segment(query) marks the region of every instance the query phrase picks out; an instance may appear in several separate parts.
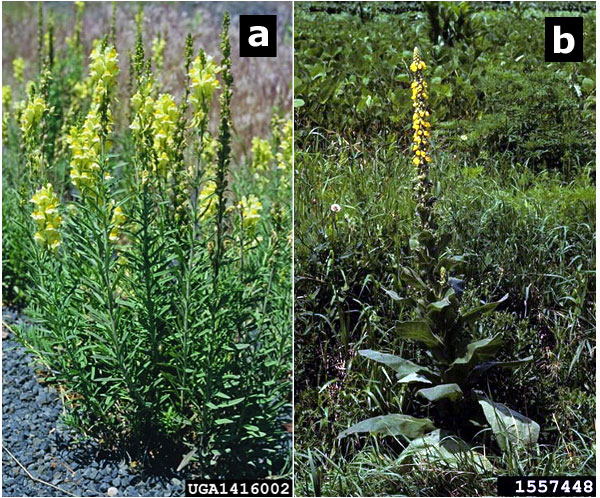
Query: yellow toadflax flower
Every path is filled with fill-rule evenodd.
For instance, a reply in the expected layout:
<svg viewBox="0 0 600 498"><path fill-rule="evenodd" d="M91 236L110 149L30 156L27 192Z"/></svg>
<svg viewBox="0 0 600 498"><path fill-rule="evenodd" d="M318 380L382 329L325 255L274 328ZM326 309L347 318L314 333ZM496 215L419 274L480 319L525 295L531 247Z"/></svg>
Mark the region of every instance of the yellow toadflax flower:
<svg viewBox="0 0 600 498"><path fill-rule="evenodd" d="M273 155L270 144L268 140L261 139L260 137L254 137L252 141L252 154L253 158L252 162L252 166L255 171L264 171L268 170L269 166L269 162L273 159Z"/></svg>
<svg viewBox="0 0 600 498"><path fill-rule="evenodd" d="M278 168L282 170L291 170L291 167L293 155L293 127L291 119L285 121L281 130L281 139L276 157Z"/></svg>
<svg viewBox="0 0 600 498"><path fill-rule="evenodd" d="M193 116L192 127L198 126L205 117L209 106L210 106L214 92L220 85L216 75L222 70L214 61L212 57L205 54L201 54L195 58L189 71L190 87L191 92L190 99L193 110Z"/></svg>
<svg viewBox="0 0 600 498"><path fill-rule="evenodd" d="M12 101L12 91L10 86L8 85L3 85L2 88L2 111L4 112L8 112L10 108L10 105Z"/></svg>
<svg viewBox="0 0 600 498"><path fill-rule="evenodd" d="M217 208L217 199L215 195L216 191L216 183L212 180L207 181L199 195L198 200L198 210L201 220L205 221L211 218L216 214Z"/></svg>
<svg viewBox="0 0 600 498"><path fill-rule="evenodd" d="M256 196L251 195L247 198L245 195L237 204L241 211L242 221L242 226L243 230L251 234L253 233L257 224L260 219L260 212L262 209L262 205Z"/></svg>
<svg viewBox="0 0 600 498"><path fill-rule="evenodd" d="M70 176L73 183L81 193L85 188L89 188L96 184L99 178L101 168L100 164L101 158L101 149L102 143L101 139L102 127L97 106L92 106L85 120L82 128L72 127L68 136L67 141L70 147L72 155Z"/></svg>
<svg viewBox="0 0 600 498"><path fill-rule="evenodd" d="M102 98L107 97L115 86L116 82L116 78L119 72L118 61L118 54L114 47L110 45L103 49L98 41L90 55L91 62L90 65L90 78L95 86L94 101L99 103Z"/></svg>
<svg viewBox="0 0 600 498"><path fill-rule="evenodd" d="M159 71L162 69L164 62L164 50L166 46L166 39L162 37L157 37L152 40L152 60L154 64L157 71Z"/></svg>
<svg viewBox="0 0 600 498"><path fill-rule="evenodd" d="M34 203L35 207L31 216L35 221L37 225L37 231L34 236L35 241L43 248L48 248L55 251L61 243L59 229L62 223L62 218L58 212L59 200L53 190L52 184L48 183L45 187L40 187L33 196L30 202Z"/></svg>
<svg viewBox="0 0 600 498"><path fill-rule="evenodd" d="M154 115L154 106L155 102L151 95L152 95L154 87L154 81L151 79L141 85L140 89L131 97L131 104L135 114L134 114L131 125L129 127L136 138L142 138L143 133L151 126Z"/></svg>
<svg viewBox="0 0 600 498"><path fill-rule="evenodd" d="M153 133L153 147L157 161L155 173L165 177L168 171L168 166L171 161L176 148L175 137L176 139L177 124L179 117L179 110L172 96L168 94L161 94L155 102L154 107L153 121L151 126Z"/></svg>
<svg viewBox="0 0 600 498"><path fill-rule="evenodd" d="M126 219L121 206L117 206L114 210L112 215L111 224L113 227L109 235L109 239L113 242L117 242L119 235L119 228L125 223Z"/></svg>
<svg viewBox="0 0 600 498"><path fill-rule="evenodd" d="M44 113L48 108L46 103L42 97L36 96L29 100L21 116L20 125L21 130L25 138L29 136L35 128L39 124Z"/></svg>
<svg viewBox="0 0 600 498"><path fill-rule="evenodd" d="M72 127L67 138L72 154L70 176L73 183L82 194L85 187L90 188L99 181L101 168L102 154L107 152L110 147L110 141L104 141L105 151L102 150L103 138L108 136L111 132L112 115L107 104L110 96L116 84L116 78L119 72L118 63L118 56L116 50L110 45L103 49L98 41L90 56L91 62L89 80L92 91L92 102L82 128ZM110 175L105 173L104 179L109 179Z"/></svg>

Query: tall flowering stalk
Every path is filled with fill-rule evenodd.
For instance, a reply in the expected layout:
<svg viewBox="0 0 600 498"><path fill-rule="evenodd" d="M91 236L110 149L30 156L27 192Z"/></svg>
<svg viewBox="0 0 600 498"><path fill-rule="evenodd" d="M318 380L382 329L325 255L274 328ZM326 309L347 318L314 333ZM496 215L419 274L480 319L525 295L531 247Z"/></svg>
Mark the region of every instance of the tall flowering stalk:
<svg viewBox="0 0 600 498"><path fill-rule="evenodd" d="M72 151L71 170L71 180L83 196L101 181L102 175L109 180L110 174L104 167L104 157L110 144L107 139L111 131L112 116L109 105L111 96L114 90L118 73L118 56L114 47L97 45L93 50L90 56L90 79L93 87L92 103L82 128L72 127L67 140Z"/></svg>
<svg viewBox="0 0 600 498"><path fill-rule="evenodd" d="M218 279L219 269L223 248L223 239L225 231L224 222L225 222L226 202L225 192L227 187L227 178L229 169L231 146L231 108L233 77L231 71L231 47L229 39L230 15L226 12L224 16L221 38L221 49L223 57L221 65L224 85L222 93L220 97L221 111L218 142L217 167L215 182L215 192L217 199L216 244L216 248L213 261L215 272L215 287Z"/></svg>
<svg viewBox="0 0 600 498"><path fill-rule="evenodd" d="M430 131L431 125L429 121L430 115L427 102L428 98L426 82L423 75L424 71L427 67L420 54L419 49L415 46L413 57L413 61L410 68L414 75L414 80L411 85L413 106L412 128L414 132L412 149L414 153L413 163L417 168L417 180L416 189L418 204L417 209L421 222L422 227L426 229L433 229L433 205L434 199L431 193L431 183L429 179L430 147Z"/></svg>
<svg viewBox="0 0 600 498"><path fill-rule="evenodd" d="M452 234L434 234L432 183L429 179L430 151L430 115L427 104L427 86L423 74L427 67L416 47L410 69L415 74L412 86L413 114L412 118L414 163L418 174L415 189L418 201L417 210L421 222L416 234L411 238L412 266L401 267L399 277L404 285L397 294L406 293L402 300L415 306L409 320L395 322L395 333L401 338L420 342L426 352L427 362L420 365L402 357L369 349L359 350L361 356L396 370L399 384L414 386L415 397L430 405L432 418L417 418L401 413L380 416L361 421L341 433L339 438L359 432L381 433L388 435L401 435L415 442L410 444L399 458L400 463L434 458L442 460L469 460L483 470L491 470L491 465L486 457L472 450L467 443L453 436L459 450L450 457L430 452L437 447L441 448L448 427L461 435L472 435L474 429L478 431L485 418L503 450L508 444L530 446L536 443L539 433L539 425L502 405L491 401L477 389L482 376L492 367L514 368L531 361L531 357L504 362L490 361L502 347L501 332L475 341L471 331L478 328L477 320L490 313L507 298L477 306L465 312L461 310L461 299L466 282L449 275L462 261L464 257L453 255L447 248ZM524 424L521 428L512 427L516 417ZM474 423L480 405L479 420Z"/></svg>

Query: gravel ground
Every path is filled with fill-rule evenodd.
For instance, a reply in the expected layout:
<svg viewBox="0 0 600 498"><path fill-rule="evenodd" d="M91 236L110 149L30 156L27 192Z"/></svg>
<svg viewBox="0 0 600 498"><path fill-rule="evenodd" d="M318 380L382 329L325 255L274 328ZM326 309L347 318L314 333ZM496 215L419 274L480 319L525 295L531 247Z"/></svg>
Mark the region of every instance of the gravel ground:
<svg viewBox="0 0 600 498"><path fill-rule="evenodd" d="M39 384L31 364L31 359L9 335L2 343L2 444L2 496L142 496L183 496L184 476L173 477L174 473L162 476L148 475L133 472L125 462L98 458L98 447L90 442L76 442L74 436L59 423L62 404L56 391ZM19 320L18 314L10 310L3 310L3 320L10 324ZM10 454L26 469L30 476L14 460Z"/></svg>

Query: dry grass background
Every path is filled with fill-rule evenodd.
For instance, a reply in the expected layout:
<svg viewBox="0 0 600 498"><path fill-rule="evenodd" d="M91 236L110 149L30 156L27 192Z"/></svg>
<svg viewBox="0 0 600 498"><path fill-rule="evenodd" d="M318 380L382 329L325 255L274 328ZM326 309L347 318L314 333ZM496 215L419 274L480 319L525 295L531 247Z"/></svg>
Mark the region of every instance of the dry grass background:
<svg viewBox="0 0 600 498"><path fill-rule="evenodd" d="M201 48L220 61L219 38L223 13L228 10L232 20L230 34L232 49L232 68L235 84L232 111L235 132L234 139L236 152L243 154L248 151L253 135L268 136L272 113L290 114L292 102L292 2L142 2L144 13L144 42L147 55L151 54L151 41L161 33L168 42L164 52L164 68L158 80L163 90L178 95L183 91L184 73L184 45L187 32L193 35L195 49ZM14 85L12 62L15 57L22 57L26 60L25 80L35 77L37 69L37 2L2 2L2 54L3 84ZM240 14L276 14L278 18L278 58L239 58L239 18ZM116 2L117 12L116 32L121 71L119 88L126 89L129 73L127 52L133 49L135 38L135 16L141 2ZM86 2L84 11L82 41L88 55L94 41L109 32L112 12L112 2ZM57 50L61 51L66 37L72 34L75 16L74 2L43 2L44 17L46 21L51 11L54 18ZM122 102L129 97L123 92L119 97Z"/></svg>

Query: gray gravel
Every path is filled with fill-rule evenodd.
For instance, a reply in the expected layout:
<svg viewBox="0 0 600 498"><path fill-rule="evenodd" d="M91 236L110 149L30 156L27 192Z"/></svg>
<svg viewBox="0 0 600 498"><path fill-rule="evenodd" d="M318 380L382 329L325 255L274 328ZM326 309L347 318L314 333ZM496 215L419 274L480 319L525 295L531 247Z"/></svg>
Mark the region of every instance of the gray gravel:
<svg viewBox="0 0 600 498"><path fill-rule="evenodd" d="M125 461L100 457L101 452L95 443L77 441L72 433L59 422L63 407L56 391L39 383L34 372L31 359L10 335L2 343L3 399L2 406L3 438L2 461L2 496L100 496L183 496L184 476L177 476L167 468L162 475L147 475L133 471ZM19 321L19 315L14 311L4 309L2 318L8 323ZM35 481L18 465L8 452L14 456L33 478L44 481L48 484Z"/></svg>

